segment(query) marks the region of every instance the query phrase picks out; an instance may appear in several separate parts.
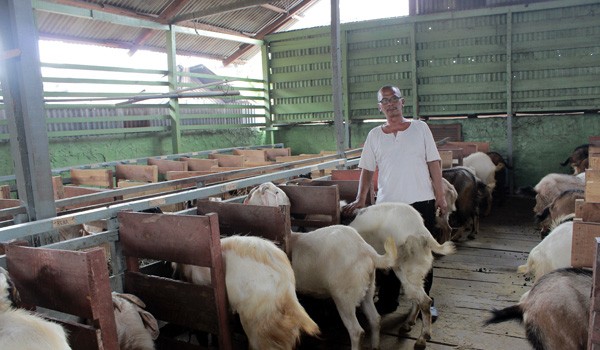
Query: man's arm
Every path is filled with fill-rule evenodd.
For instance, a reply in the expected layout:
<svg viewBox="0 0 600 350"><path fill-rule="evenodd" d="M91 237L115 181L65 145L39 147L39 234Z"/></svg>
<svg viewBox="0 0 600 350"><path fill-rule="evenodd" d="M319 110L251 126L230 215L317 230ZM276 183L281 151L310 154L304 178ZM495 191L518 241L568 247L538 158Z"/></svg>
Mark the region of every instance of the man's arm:
<svg viewBox="0 0 600 350"><path fill-rule="evenodd" d="M361 169L361 175L360 175L358 191L356 199L352 202L343 207L343 213L346 215L351 215L357 209L362 208L366 206L366 201L372 181L374 175L374 171L370 171L365 169Z"/></svg>
<svg viewBox="0 0 600 350"><path fill-rule="evenodd" d="M439 160L435 160L427 163L433 187L435 198L436 203L436 207L440 209L440 215L444 215L447 211L447 204L443 188L442 180L441 161Z"/></svg>

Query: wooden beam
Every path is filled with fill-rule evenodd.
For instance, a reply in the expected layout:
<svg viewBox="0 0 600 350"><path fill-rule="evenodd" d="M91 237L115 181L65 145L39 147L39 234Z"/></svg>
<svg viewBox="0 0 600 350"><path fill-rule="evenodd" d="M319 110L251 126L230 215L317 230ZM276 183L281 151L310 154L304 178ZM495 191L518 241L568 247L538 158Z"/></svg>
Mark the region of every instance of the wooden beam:
<svg viewBox="0 0 600 350"><path fill-rule="evenodd" d="M281 14L287 14L289 11L286 10L270 4L264 4L259 6ZM293 15L293 18L297 20L301 20L303 17L304 16L297 15Z"/></svg>
<svg viewBox="0 0 600 350"><path fill-rule="evenodd" d="M75 0L57 0L57 2L51 2L39 0L33 0L34 8L37 10L71 16L80 17L92 20L99 20L120 25L159 30L169 30L169 23L161 23L156 16L146 16L109 6L102 6ZM200 35L219 39L259 45L262 44L259 40L255 40L236 31L225 29L203 24L187 21L175 26L170 27L177 32L190 35ZM68 41L82 43L91 43L111 47L130 49L132 45L129 43L123 46L120 42L116 44L104 43L100 40L67 39ZM202 55L192 52L192 56L210 57L207 55ZM157 51L156 49L150 48L144 48L153 51ZM222 59L222 56L213 58L217 60ZM97 44L97 40L102 43ZM163 19L162 22L168 22Z"/></svg>
<svg viewBox="0 0 600 350"><path fill-rule="evenodd" d="M261 4L263 5L259 5L262 7L278 13L286 13L289 11L286 11L286 10L270 4Z"/></svg>
<svg viewBox="0 0 600 350"><path fill-rule="evenodd" d="M173 19L173 23L205 17L239 10L259 6L265 4L272 0L246 0L244 1L240 1L224 5L217 6L199 11L193 12L188 14L177 16Z"/></svg>
<svg viewBox="0 0 600 350"><path fill-rule="evenodd" d="M299 12L307 6L316 1L314 0L304 0L293 8L289 10L286 14L282 16L270 25L267 26L260 30L253 38L262 40L265 36L272 33L283 26L292 19ZM236 60L253 47L252 45L246 44L241 44L238 50L224 60L223 61L223 65L226 66L230 64Z"/></svg>
<svg viewBox="0 0 600 350"><path fill-rule="evenodd" d="M105 4L96 4L88 2L77 0L53 0L54 3L86 9L99 11L112 14L123 16L160 23L156 17L146 15L142 15L138 13L118 7L113 6Z"/></svg>
<svg viewBox="0 0 600 350"><path fill-rule="evenodd" d="M157 17L157 21L167 24L183 7L189 3L189 0L175 0ZM130 57L147 41L153 37L156 33L156 31L149 29L143 29L141 33L137 37L131 47L128 53Z"/></svg>
<svg viewBox="0 0 600 350"><path fill-rule="evenodd" d="M181 10L183 8L191 1L189 0L174 0L158 17L159 20L169 20L176 16Z"/></svg>
<svg viewBox="0 0 600 350"><path fill-rule="evenodd" d="M55 40L72 43L91 45L95 45L114 48L124 49L128 50L131 46L131 44L127 42L122 42L110 41L99 39L92 39L86 38L86 39L75 37L45 33L39 32L39 38L46 40ZM221 60L223 56L215 55L209 55L199 52L177 49L177 54L195 57L209 58L215 60ZM156 52L165 53L165 49L150 47L145 47L146 50Z"/></svg>

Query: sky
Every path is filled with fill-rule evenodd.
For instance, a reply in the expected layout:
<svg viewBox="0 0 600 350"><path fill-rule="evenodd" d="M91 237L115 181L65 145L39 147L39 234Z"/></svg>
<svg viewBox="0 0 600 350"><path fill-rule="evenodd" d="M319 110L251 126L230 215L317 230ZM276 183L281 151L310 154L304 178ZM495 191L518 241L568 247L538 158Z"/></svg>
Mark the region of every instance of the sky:
<svg viewBox="0 0 600 350"><path fill-rule="evenodd" d="M39 44L40 58L43 63L66 63L143 68L152 69L166 69L167 65L165 54L140 50L130 58L127 50L41 40ZM340 10L340 22L344 23L389 17L408 16L408 0L393 1L387 0L339 0ZM260 54L245 65L230 65L224 68L221 61L181 56L177 56L177 64L186 67L203 64L217 74L231 76L260 78L261 70ZM304 13L304 18L294 25L291 29L298 29L329 25L331 20L330 8L331 0L321 0Z"/></svg>

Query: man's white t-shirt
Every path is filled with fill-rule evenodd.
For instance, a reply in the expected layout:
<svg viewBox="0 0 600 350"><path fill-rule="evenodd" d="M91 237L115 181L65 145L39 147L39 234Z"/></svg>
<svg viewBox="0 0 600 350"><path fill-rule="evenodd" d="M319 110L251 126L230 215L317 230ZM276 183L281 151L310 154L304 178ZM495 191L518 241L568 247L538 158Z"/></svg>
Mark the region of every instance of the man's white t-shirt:
<svg viewBox="0 0 600 350"><path fill-rule="evenodd" d="M375 128L370 131L365 142L358 167L374 172L378 167L378 182L377 203L390 202L400 202L410 204L435 198L427 162L441 159L431 132L427 124L418 120L411 120L410 126L405 130L396 133L385 134L381 126Z"/></svg>

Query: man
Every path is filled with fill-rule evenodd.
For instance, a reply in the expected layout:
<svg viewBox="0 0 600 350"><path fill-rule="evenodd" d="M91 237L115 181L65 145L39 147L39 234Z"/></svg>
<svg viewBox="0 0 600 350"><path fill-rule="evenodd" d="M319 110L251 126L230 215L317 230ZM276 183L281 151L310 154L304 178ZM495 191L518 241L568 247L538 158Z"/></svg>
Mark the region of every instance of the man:
<svg viewBox="0 0 600 350"><path fill-rule="evenodd" d="M423 215L425 226L437 240L439 235L435 225L436 210L440 216L446 213L447 207L442 185L441 159L431 132L427 124L419 120L410 120L403 117L404 100L398 87L387 85L378 90L378 109L386 115L386 123L371 130L367 137L358 166L361 170L357 199L343 208L344 214L350 215L357 209L365 207L366 199L376 168L378 171L378 182L377 203L390 202L401 202L411 205ZM380 314L386 314L395 311L398 305L398 297L401 285L394 273L383 274L378 271L377 282L379 286L378 300L376 306ZM432 285L433 271L430 272L425 281L425 291L429 294ZM432 303L432 318L437 319L437 311Z"/></svg>

